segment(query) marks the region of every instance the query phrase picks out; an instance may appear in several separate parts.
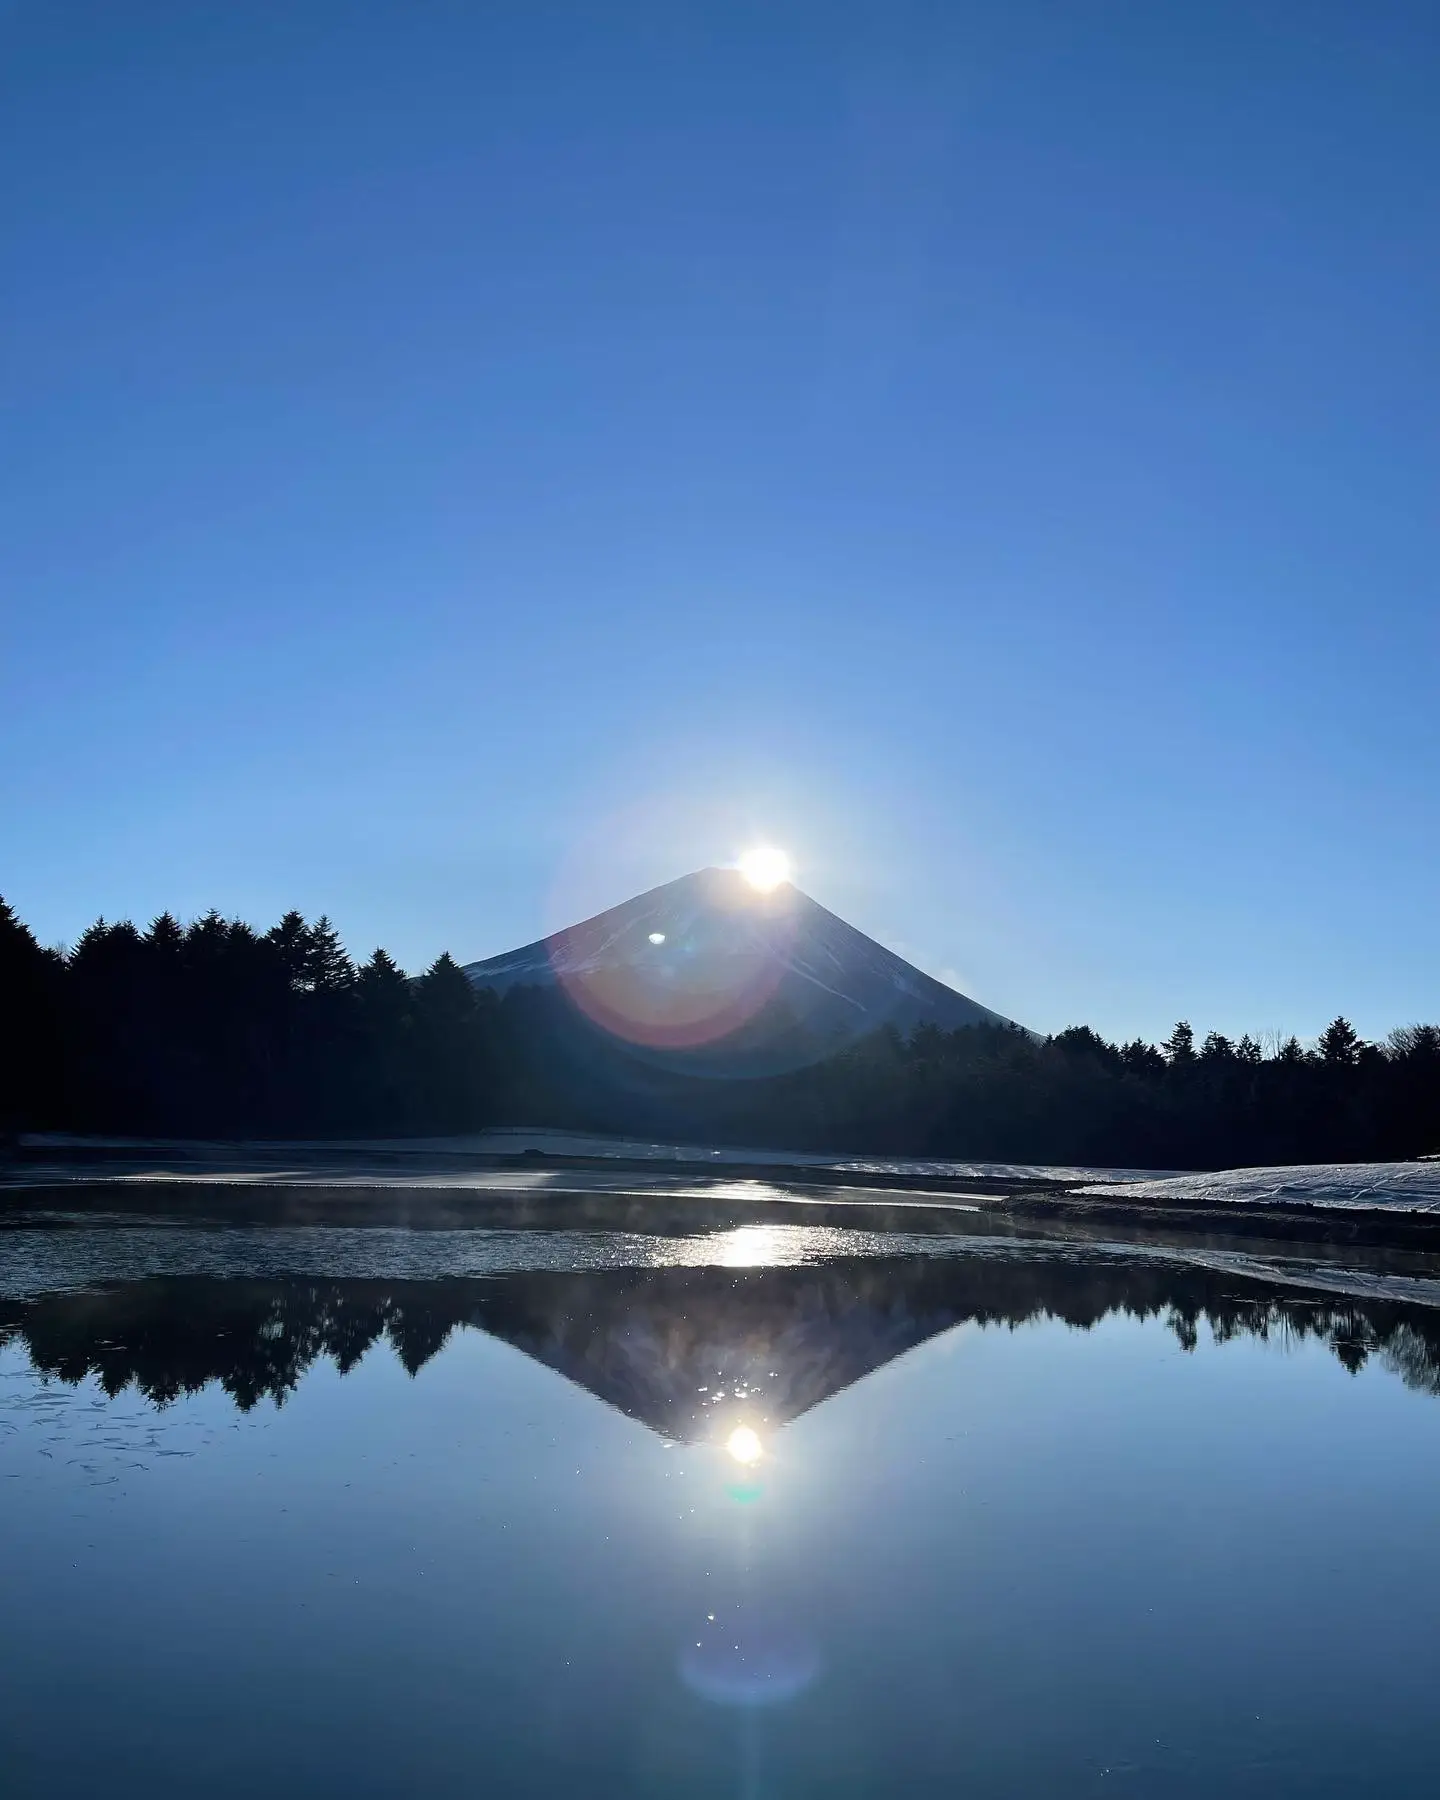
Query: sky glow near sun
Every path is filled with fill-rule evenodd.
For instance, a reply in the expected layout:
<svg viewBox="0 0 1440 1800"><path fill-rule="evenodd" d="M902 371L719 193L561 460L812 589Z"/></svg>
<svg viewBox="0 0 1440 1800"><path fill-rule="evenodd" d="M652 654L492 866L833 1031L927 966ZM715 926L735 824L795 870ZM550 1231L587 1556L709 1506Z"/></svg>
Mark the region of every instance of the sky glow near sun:
<svg viewBox="0 0 1440 1800"><path fill-rule="evenodd" d="M770 892L791 877L791 863L787 854L773 846L753 846L741 854L737 863L738 870L749 885L761 892Z"/></svg>

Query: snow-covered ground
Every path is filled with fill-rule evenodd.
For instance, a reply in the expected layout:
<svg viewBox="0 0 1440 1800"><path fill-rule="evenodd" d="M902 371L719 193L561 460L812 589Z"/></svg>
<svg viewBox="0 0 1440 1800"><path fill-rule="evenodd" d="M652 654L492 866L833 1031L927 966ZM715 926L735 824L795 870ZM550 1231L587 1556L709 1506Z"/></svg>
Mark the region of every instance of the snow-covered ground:
<svg viewBox="0 0 1440 1800"><path fill-rule="evenodd" d="M1116 1183L1168 1176L1174 1172L1071 1166L1057 1166L896 1157L850 1156L748 1147L719 1147L650 1140L629 1140L550 1130L498 1129L462 1142L482 1153L516 1156L532 1151L550 1155L700 1163L764 1165L856 1173L960 1179L1037 1180L1060 1183L1101 1180ZM434 1140L437 1145L461 1140Z"/></svg>
<svg viewBox="0 0 1440 1800"><path fill-rule="evenodd" d="M303 1159L305 1166L294 1178L330 1181L338 1172L335 1162L316 1162L320 1156L362 1166L368 1156L377 1159L372 1172L352 1166L350 1176L379 1182L399 1180L396 1158L416 1169L425 1161L458 1185L478 1185L475 1173L456 1166L466 1158L484 1162L538 1155L605 1164L614 1161L709 1165L720 1171L737 1165L944 1180L1040 1181L1056 1184L1092 1182L1122 1183L1168 1177L1172 1172L1100 1167L1025 1165L936 1159L843 1156L749 1147L719 1147L672 1141L628 1139L548 1129L501 1128L462 1136L425 1138L212 1141L34 1134L21 1140L29 1151L52 1151L56 1165L66 1165L66 1152L84 1151L87 1163L75 1166L75 1176L88 1179L104 1178L91 1158L108 1151L128 1161L140 1156L179 1179L194 1179L215 1168L234 1175L235 1165L259 1158L273 1179L274 1163Z"/></svg>
<svg viewBox="0 0 1440 1800"><path fill-rule="evenodd" d="M509 1189L523 1188L601 1191L664 1187L679 1193L663 1164L709 1165L719 1173L747 1166L828 1174L916 1179L1053 1184L1069 1188L1079 1197L1153 1198L1197 1205L1276 1205L1419 1212L1440 1211L1440 1160L1247 1168L1207 1173L817 1154L748 1147L718 1147L673 1141L624 1139L556 1130L503 1128L464 1136L402 1139L215 1142L36 1135L21 1140L32 1154L0 1186L46 1185L55 1181L126 1179L261 1181L313 1185L414 1185ZM593 1164L592 1171L525 1165L528 1154ZM617 1162L656 1164L653 1177L606 1166ZM34 1160L34 1151L51 1152L43 1164Z"/></svg>
<svg viewBox="0 0 1440 1800"><path fill-rule="evenodd" d="M1199 1204L1310 1206L1331 1209L1379 1209L1412 1212L1440 1211L1440 1159L1427 1161L1305 1165L1246 1168L1157 1179L1150 1177L1095 1181L1077 1190L1083 1195L1157 1198Z"/></svg>

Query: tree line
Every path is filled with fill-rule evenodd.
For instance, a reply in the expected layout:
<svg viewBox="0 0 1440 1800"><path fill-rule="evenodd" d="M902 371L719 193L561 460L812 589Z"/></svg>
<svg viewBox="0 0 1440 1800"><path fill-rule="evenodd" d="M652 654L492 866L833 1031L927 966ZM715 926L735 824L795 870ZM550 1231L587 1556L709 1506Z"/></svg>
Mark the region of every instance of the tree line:
<svg viewBox="0 0 1440 1800"><path fill-rule="evenodd" d="M1338 1017L1310 1049L1293 1038L1267 1047L1178 1024L1163 1044L1109 1042L1083 1025L1042 1040L1009 1026L881 1031L844 1043L809 1041L794 1019L761 1017L748 1031L786 1049L773 1074L720 1080L712 1060L648 1055L604 1035L554 990L477 991L448 953L413 977L382 949L355 964L329 921L290 912L266 932L213 912L187 925L164 913L145 928L97 920L67 952L45 948L0 900L0 1129L190 1136L367 1136L456 1133L507 1123L651 1134L779 1148L1013 1161L1195 1168L1326 1160L1400 1159L1440 1151L1440 1027L1415 1023L1370 1044Z"/></svg>

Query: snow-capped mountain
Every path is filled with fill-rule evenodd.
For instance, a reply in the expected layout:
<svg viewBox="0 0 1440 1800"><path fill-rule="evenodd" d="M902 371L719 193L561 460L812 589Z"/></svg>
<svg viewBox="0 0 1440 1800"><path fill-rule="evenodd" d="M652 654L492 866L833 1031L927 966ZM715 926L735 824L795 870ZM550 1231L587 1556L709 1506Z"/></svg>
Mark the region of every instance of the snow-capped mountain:
<svg viewBox="0 0 1440 1800"><path fill-rule="evenodd" d="M785 882L770 892L758 891L736 870L711 868L687 875L523 948L465 967L474 985L503 992L519 986L562 987L583 1013L621 1038L652 1049L706 1050L753 1037L771 1021L831 1040L848 1040L889 1023L904 1033L927 1021L946 1029L1011 1021L920 971Z"/></svg>

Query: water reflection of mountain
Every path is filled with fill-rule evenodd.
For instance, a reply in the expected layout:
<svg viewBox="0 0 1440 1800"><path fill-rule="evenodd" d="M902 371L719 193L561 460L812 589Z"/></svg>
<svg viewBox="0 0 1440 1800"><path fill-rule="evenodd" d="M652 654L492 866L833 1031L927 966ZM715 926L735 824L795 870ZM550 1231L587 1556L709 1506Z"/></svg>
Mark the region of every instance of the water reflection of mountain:
<svg viewBox="0 0 1440 1800"><path fill-rule="evenodd" d="M382 1339L413 1375L459 1327L474 1327L504 1340L664 1435L687 1441L708 1435L741 1394L749 1414L782 1425L909 1349L961 1323L1016 1326L1049 1317L1085 1330L1112 1312L1163 1318L1186 1348L1194 1347L1202 1323L1223 1339L1245 1334L1322 1341L1353 1372L1374 1356L1411 1386L1440 1394L1440 1310L1393 1300L1307 1292L1259 1276L1143 1259L1075 1260L1041 1255L1004 1260L958 1256L873 1258L802 1267L617 1269L421 1281L152 1278L100 1290L0 1303L0 1340L22 1343L36 1368L73 1384L93 1375L111 1395L131 1385L162 1404L217 1380L243 1410L265 1396L281 1402L317 1358L330 1357L344 1373Z"/></svg>

